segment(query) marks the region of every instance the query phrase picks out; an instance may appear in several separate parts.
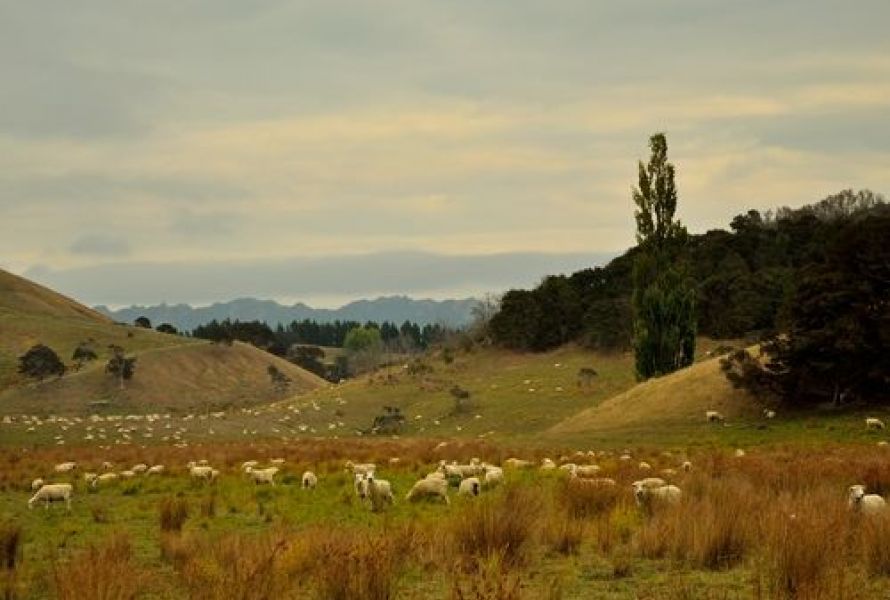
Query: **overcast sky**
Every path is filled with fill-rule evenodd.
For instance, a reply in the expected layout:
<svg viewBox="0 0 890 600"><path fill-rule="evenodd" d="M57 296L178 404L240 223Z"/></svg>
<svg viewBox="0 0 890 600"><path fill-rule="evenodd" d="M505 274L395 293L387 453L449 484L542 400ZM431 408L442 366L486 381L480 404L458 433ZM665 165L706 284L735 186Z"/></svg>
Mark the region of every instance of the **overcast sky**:
<svg viewBox="0 0 890 600"><path fill-rule="evenodd" d="M90 303L207 302L248 295L331 305L356 297L397 292L438 297L462 296L533 283L548 271L570 270L626 249L633 241L631 188L650 133L665 130L678 172L679 216L694 232L724 225L741 210L808 203L848 187L890 192L890 6L888 0L670 0L302 1L256 0L59 2L0 0L0 266L36 278Z"/></svg>

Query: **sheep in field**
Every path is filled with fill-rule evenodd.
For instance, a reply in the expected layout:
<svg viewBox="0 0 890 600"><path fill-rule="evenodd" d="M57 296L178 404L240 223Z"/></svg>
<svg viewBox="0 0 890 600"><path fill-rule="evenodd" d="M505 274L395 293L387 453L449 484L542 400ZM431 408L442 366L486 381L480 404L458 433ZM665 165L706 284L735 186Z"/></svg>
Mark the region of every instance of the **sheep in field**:
<svg viewBox="0 0 890 600"><path fill-rule="evenodd" d="M883 430L885 429L885 425L882 420L874 417L870 417L865 420L867 429L872 429Z"/></svg>
<svg viewBox="0 0 890 600"><path fill-rule="evenodd" d="M316 475L311 471L307 471L303 473L301 480L303 489L315 489L318 483L318 479Z"/></svg>
<svg viewBox="0 0 890 600"><path fill-rule="evenodd" d="M706 420L710 423L725 423L725 418L719 411L708 410L706 413Z"/></svg>
<svg viewBox="0 0 890 600"><path fill-rule="evenodd" d="M849 489L849 498L848 503L851 510L859 512L863 514L875 514L883 512L886 508L886 502L883 497L877 494L865 494L865 485L852 485Z"/></svg>
<svg viewBox="0 0 890 600"><path fill-rule="evenodd" d="M48 509L51 502L60 501L64 501L69 511L71 510L71 499L73 492L73 487L71 484L64 483L60 484L44 484L34 495L28 502L29 509L32 509L34 502L41 501L45 502L45 508Z"/></svg>
<svg viewBox="0 0 890 600"><path fill-rule="evenodd" d="M410 502L425 498L440 498L444 500L445 504L450 504L447 492L448 486L447 481L443 480L425 478L416 482L406 495L406 500Z"/></svg>
<svg viewBox="0 0 890 600"><path fill-rule="evenodd" d="M55 465L54 470L57 473L67 473L76 470L77 466L76 462L66 462Z"/></svg>
<svg viewBox="0 0 890 600"><path fill-rule="evenodd" d="M477 477L469 477L461 481L458 490L458 495L463 496L472 496L474 497L479 495L481 490L481 483Z"/></svg>
<svg viewBox="0 0 890 600"><path fill-rule="evenodd" d="M265 469L261 469L249 468L247 472L252 479L256 485L268 483L275 487L274 477L279 471L278 467L270 467Z"/></svg>
<svg viewBox="0 0 890 600"><path fill-rule="evenodd" d="M360 496L363 500L368 499L374 512L380 511L387 506L391 506L394 501L392 490L389 481L375 478L373 473L363 477L361 484L361 492Z"/></svg>
<svg viewBox="0 0 890 600"><path fill-rule="evenodd" d="M635 499L638 505L645 508L651 508L654 502L675 505L680 502L682 495L681 489L674 485L648 486L640 482L633 483L633 491Z"/></svg>

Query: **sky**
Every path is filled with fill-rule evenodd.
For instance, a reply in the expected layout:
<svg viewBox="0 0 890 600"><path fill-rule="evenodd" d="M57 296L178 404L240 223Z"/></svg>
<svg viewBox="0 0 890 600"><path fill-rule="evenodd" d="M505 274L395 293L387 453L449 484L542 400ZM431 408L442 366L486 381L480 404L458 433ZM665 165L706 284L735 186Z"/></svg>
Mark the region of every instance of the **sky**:
<svg viewBox="0 0 890 600"><path fill-rule="evenodd" d="M0 0L0 267L36 279L90 304L176 302L207 303L246 295L329 306L357 298L396 293L435 298L462 297L533 284L545 274L601 263L634 243L631 191L651 133L666 132L680 196L677 216L695 233L722 226L742 210L804 205L846 188L890 192L890 7L888 0L628 0L620 2L587 0L387 0L27 1Z"/></svg>

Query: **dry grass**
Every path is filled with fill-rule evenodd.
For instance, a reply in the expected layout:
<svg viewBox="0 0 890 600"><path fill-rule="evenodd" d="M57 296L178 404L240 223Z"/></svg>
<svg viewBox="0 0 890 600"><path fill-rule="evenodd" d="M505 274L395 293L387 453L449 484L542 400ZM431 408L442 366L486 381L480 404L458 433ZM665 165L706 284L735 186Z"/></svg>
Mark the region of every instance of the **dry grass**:
<svg viewBox="0 0 890 600"><path fill-rule="evenodd" d="M144 591L149 578L147 573L134 562L132 547L128 537L122 534L114 534L101 544L90 546L63 563L53 561L52 567L52 580L56 597L60 600L128 600L137 598Z"/></svg>
<svg viewBox="0 0 890 600"><path fill-rule="evenodd" d="M180 532L188 517L189 511L188 501L184 498L180 497L171 497L169 496L162 499L159 503L159 516L160 528L162 532Z"/></svg>
<svg viewBox="0 0 890 600"><path fill-rule="evenodd" d="M21 558L22 530L21 526L10 521L0 523L0 570L14 570Z"/></svg>

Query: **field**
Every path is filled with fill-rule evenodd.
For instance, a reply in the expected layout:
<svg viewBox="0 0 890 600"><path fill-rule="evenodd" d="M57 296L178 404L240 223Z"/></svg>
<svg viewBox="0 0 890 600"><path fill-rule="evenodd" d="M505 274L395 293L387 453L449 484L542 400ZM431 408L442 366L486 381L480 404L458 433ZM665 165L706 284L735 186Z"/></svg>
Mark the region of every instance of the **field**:
<svg viewBox="0 0 890 600"><path fill-rule="evenodd" d="M374 441L344 440L287 443L219 444L198 449L117 447L105 452L51 448L26 453L3 451L0 502L0 557L5 565L6 597L25 598L567 598L882 598L890 587L890 519L864 517L847 510L846 489L857 481L882 494L890 491L890 462L867 446L827 446L817 457L803 448L786 447L752 450L742 458L721 450L629 448L630 461L608 450L593 458L617 484L614 488L574 486L563 471L507 470L505 485L484 490L479 498L458 498L452 489L450 507L438 502L411 504L402 499L407 489L442 459L466 462L475 457L498 464L513 453L538 462L545 451L502 447L483 442ZM29 482L63 459L79 460L82 470L100 470L101 460L112 460L118 470L139 462L166 464L168 474L142 477L90 490L75 475L54 477L76 481L72 512L59 505L28 511ZM394 506L376 513L356 497L344 459L372 460L397 491ZM677 473L662 475L684 490L680 506L637 507L630 492L630 481L673 468ZM240 471L240 463L251 458L266 462L275 456L286 459L277 487L255 486ZM215 485L190 481L183 464L203 457L223 472ZM302 470L315 470L321 482L314 492L299 489ZM686 458L694 465L688 474L677 468ZM651 472L639 469L641 459L651 464ZM570 450L553 448L550 457Z"/></svg>

